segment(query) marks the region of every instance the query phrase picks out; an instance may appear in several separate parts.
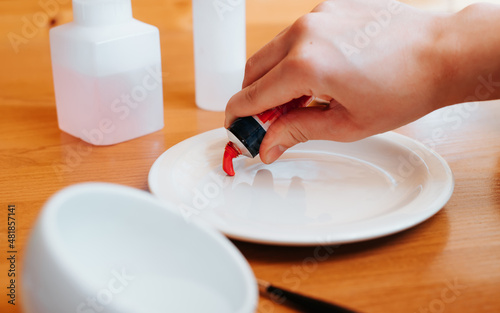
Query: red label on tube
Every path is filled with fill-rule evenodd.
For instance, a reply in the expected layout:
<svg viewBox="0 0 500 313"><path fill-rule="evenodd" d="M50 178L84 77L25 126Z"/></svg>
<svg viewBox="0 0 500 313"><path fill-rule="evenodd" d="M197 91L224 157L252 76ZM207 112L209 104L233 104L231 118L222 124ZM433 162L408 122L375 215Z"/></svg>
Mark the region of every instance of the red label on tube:
<svg viewBox="0 0 500 313"><path fill-rule="evenodd" d="M290 101L290 102L271 109L256 115L259 120L263 123L267 123L267 122L271 123L280 116L287 113L290 110L304 106L304 102L298 100L304 100L301 98Z"/></svg>
<svg viewBox="0 0 500 313"><path fill-rule="evenodd" d="M272 123L279 117L285 114L289 111L298 108L303 107L308 105L312 99L311 97L304 96L293 100L287 103L271 109L256 115L253 117L267 130Z"/></svg>

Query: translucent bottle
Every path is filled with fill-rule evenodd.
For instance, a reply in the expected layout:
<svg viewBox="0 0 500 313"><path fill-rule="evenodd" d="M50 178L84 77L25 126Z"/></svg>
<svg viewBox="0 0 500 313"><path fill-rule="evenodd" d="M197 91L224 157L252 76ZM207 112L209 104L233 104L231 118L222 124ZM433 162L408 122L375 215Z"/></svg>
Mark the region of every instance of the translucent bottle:
<svg viewBox="0 0 500 313"><path fill-rule="evenodd" d="M214 111L223 111L230 97L241 89L246 61L246 37L245 0L192 0L193 8L193 27L195 70L195 91L196 103L199 108Z"/></svg>
<svg viewBox="0 0 500 313"><path fill-rule="evenodd" d="M59 129L94 145L108 145L126 141L159 130L163 128L163 98L161 70L161 58L159 32L156 27L140 22L132 17L131 0L73 0L74 21L51 29L50 34L50 45Z"/></svg>

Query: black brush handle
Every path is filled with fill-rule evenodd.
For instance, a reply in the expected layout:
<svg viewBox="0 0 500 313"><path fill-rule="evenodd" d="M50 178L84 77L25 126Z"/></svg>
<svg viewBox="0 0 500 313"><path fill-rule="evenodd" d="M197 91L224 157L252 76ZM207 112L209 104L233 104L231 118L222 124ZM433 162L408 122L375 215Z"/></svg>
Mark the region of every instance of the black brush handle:
<svg viewBox="0 0 500 313"><path fill-rule="evenodd" d="M279 288L275 287L271 285L267 287L267 291L271 298L278 303L282 303L297 309L305 313L356 313L356 312L346 308L330 303L320 300L309 297Z"/></svg>

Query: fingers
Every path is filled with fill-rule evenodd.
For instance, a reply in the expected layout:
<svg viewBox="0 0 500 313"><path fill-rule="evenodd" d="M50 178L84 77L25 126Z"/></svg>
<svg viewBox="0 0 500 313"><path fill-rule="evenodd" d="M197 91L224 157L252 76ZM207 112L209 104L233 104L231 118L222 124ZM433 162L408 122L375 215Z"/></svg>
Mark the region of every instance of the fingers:
<svg viewBox="0 0 500 313"><path fill-rule="evenodd" d="M317 5L311 12L316 12L314 13L321 12L331 12L335 10L334 5L334 1L328 0L330 1L324 1Z"/></svg>
<svg viewBox="0 0 500 313"><path fill-rule="evenodd" d="M252 107L255 101L259 102L261 99L255 99L257 95L262 98L260 94L261 86L266 87L269 79L275 79L276 74L270 75L263 84L260 80L263 76L267 74L277 66L288 54L288 44L285 36L290 27L287 27L272 40L263 47L248 60L246 64L244 80L242 86L243 89L232 97L228 102L226 109L225 128L229 127L236 117L241 116L247 116L263 112L266 109L258 110L261 108L252 108L251 113L238 113L241 107ZM284 103L277 103L275 106L280 105Z"/></svg>
<svg viewBox="0 0 500 313"><path fill-rule="evenodd" d="M342 105L334 105L336 106L326 108L318 107L305 108L292 111L288 114L281 117L272 124L262 142L260 149L260 157L263 162L268 164L273 162L277 159L289 148L301 142L316 139L343 141L352 141L362 137L361 132L352 120L347 110Z"/></svg>
<svg viewBox="0 0 500 313"><path fill-rule="evenodd" d="M251 57L247 61L245 69L245 74L242 86L244 88L250 85L261 77L285 58L289 50L289 43L285 35L290 27L288 27L281 32L271 41L264 46Z"/></svg>
<svg viewBox="0 0 500 313"><path fill-rule="evenodd" d="M234 120L238 117L254 115L265 111L268 109L281 105L299 97L306 96L312 96L312 92L304 88L304 84L301 84L302 77L294 72L295 66L290 66L288 61L282 61L268 72L262 77L233 96L229 101L226 107L226 111L225 128L229 127Z"/></svg>
<svg viewBox="0 0 500 313"><path fill-rule="evenodd" d="M260 113L266 110L283 104L302 96L313 96L312 86L322 86L317 82L322 78L315 74L324 70L323 63L320 67L316 66L322 62L313 59L315 46L313 46L310 38L314 32L317 16L308 15L299 19L277 36L249 59L246 65L244 81L242 85L243 89L232 97L227 104L226 109L225 128L229 127L236 118Z"/></svg>

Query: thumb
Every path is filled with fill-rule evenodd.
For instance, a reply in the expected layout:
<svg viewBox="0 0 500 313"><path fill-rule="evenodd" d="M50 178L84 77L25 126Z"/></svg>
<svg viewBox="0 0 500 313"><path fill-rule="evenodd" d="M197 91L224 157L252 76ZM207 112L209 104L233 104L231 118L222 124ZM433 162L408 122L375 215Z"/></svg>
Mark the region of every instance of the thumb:
<svg viewBox="0 0 500 313"><path fill-rule="evenodd" d="M348 113L343 106L335 106L334 108L328 107L310 107L297 109L292 111L276 120L269 128L260 146L260 154L261 160L268 165L278 159L285 151L298 143L316 139L346 141L352 141L356 133L352 131L354 127L350 121Z"/></svg>

